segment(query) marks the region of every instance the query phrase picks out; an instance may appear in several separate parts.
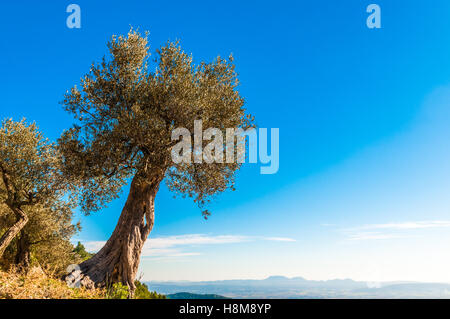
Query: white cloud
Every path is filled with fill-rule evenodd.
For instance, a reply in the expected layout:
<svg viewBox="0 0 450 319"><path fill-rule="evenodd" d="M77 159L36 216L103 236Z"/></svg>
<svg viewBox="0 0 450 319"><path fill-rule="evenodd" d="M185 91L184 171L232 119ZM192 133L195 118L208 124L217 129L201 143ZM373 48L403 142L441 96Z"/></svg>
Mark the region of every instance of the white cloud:
<svg viewBox="0 0 450 319"><path fill-rule="evenodd" d="M443 228L450 227L450 221L417 221L413 222L386 223L382 224L368 224L356 227L341 230L345 233L349 240L370 240L389 239L410 237L411 231L422 229L437 228Z"/></svg>
<svg viewBox="0 0 450 319"><path fill-rule="evenodd" d="M450 227L450 221L421 221L417 222L413 222L393 223L380 224L366 225L361 227L360 229L398 229L396 230L411 229L431 228L440 227Z"/></svg>
<svg viewBox="0 0 450 319"><path fill-rule="evenodd" d="M87 242L83 242L83 244L85 247L86 251L91 252L96 252L102 248L106 242L107 241L85 241Z"/></svg>
<svg viewBox="0 0 450 319"><path fill-rule="evenodd" d="M272 241L289 242L293 242L297 241L291 238L279 237L266 237L261 239Z"/></svg>
<svg viewBox="0 0 450 319"><path fill-rule="evenodd" d="M406 237L401 235L396 234L392 234L376 232L359 232L361 233L348 234L348 239L351 240L381 240L386 239L401 238Z"/></svg>
<svg viewBox="0 0 450 319"><path fill-rule="evenodd" d="M162 237L152 238L150 237L146 244L148 243L149 247L156 248L170 247L184 245L192 245L215 244L237 243L240 242L247 241L248 237L244 236L226 235L215 236L211 236L199 234L191 234L187 235L182 235Z"/></svg>
<svg viewBox="0 0 450 319"><path fill-rule="evenodd" d="M149 238L144 245L142 252L141 257L180 257L201 255L197 252L184 251L183 248L205 245L230 244L260 240L264 240L282 242L294 242L294 239L282 237L258 237L235 235L220 235L214 236L202 234L190 234L186 235L181 235ZM102 248L106 241L88 241L83 243L87 251L96 252Z"/></svg>

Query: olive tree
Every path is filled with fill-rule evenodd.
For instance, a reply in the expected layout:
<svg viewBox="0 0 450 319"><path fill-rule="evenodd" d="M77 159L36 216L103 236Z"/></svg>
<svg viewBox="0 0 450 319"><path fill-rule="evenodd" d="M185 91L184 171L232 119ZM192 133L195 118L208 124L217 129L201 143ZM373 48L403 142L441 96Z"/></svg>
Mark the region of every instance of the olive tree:
<svg viewBox="0 0 450 319"><path fill-rule="evenodd" d="M2 122L0 129L0 198L3 214L11 214L13 221L7 226L0 239L0 258L11 242L23 229L31 219L27 213L33 211L33 209L54 208L64 202L66 204L64 197L67 189L67 185L60 171L61 160L54 143L50 143L48 139L44 138L34 123L28 125L24 120L17 122L7 119Z"/></svg>
<svg viewBox="0 0 450 319"><path fill-rule="evenodd" d="M129 194L113 233L102 249L92 258L80 264L79 276L72 276L70 280L81 279L84 285L103 285L107 282L121 282L129 286L132 292L143 245L153 227L155 198L161 182L165 180L169 189L177 194L191 197L203 210L205 217L210 213L202 208L212 196L229 188L234 189L234 177L241 164L236 162L219 163L191 162L173 163L170 152L177 142L172 140L172 130L182 127L194 133L194 120L203 120L203 128L217 128L223 132L228 128L247 129L254 126L253 119L244 108L244 101L237 90L238 82L232 56L226 59L218 57L209 63L194 64L192 56L185 53L177 42L168 42L157 50L155 58L150 58L147 36L132 30L125 36L113 36L108 44L109 54L99 62L92 65L89 73L82 77L79 87L75 86L66 93L63 103L65 109L73 115L76 121L72 128L64 132L59 141L59 146L64 158L64 172L79 187L81 208L87 213L99 210L118 196L123 185L131 181Z"/></svg>

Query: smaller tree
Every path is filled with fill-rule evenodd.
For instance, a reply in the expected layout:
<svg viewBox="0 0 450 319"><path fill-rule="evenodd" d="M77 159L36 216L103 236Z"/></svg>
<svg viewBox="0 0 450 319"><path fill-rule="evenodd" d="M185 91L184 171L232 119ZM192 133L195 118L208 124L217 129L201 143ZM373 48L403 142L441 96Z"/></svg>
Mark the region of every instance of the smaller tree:
<svg viewBox="0 0 450 319"><path fill-rule="evenodd" d="M41 207L38 205L24 208L24 211L27 216L29 221L11 243L3 255L1 263L4 267L15 265L23 269L27 269L33 260L43 266L51 268L55 272L63 272L69 264L80 262L82 260L78 255L73 252L73 246L69 240L80 228L80 223L72 224L72 218L73 212L69 204L63 201L50 207ZM15 218L3 204L0 208L0 233L4 232L9 229L10 225L14 224Z"/></svg>
<svg viewBox="0 0 450 319"><path fill-rule="evenodd" d="M79 223L72 225L72 218L73 212L70 205L64 201L59 201L51 206L54 207L33 207L26 212L29 217L29 222L22 230L17 240L17 248L15 258L15 264L22 266L26 268L30 265L30 257L32 253L35 259L41 264L50 266L54 268L58 271L64 270L69 264L74 262L79 259L72 254L73 247L70 242L70 238L80 229Z"/></svg>
<svg viewBox="0 0 450 319"><path fill-rule="evenodd" d="M29 213L38 214L53 214L63 209L70 209L72 200L64 198L67 190L67 184L60 173L61 159L53 143L43 137L34 123L28 124L23 120L15 123L12 119L3 120L0 130L0 201L14 218L12 224L7 227L0 239L0 258L13 239L24 229L30 219ZM65 215L61 214L58 218ZM24 236L28 233L23 232Z"/></svg>
<svg viewBox="0 0 450 319"><path fill-rule="evenodd" d="M72 264L76 264L82 261L80 257L73 253L73 245L69 240L55 236L51 241L47 241L34 245L31 250L32 261L36 261L40 265L49 270L51 273L59 278L66 274L67 267Z"/></svg>
<svg viewBox="0 0 450 319"><path fill-rule="evenodd" d="M83 261L90 259L94 254L92 253L87 252L83 244L80 243L82 242L78 242L76 247L74 248L73 252Z"/></svg>

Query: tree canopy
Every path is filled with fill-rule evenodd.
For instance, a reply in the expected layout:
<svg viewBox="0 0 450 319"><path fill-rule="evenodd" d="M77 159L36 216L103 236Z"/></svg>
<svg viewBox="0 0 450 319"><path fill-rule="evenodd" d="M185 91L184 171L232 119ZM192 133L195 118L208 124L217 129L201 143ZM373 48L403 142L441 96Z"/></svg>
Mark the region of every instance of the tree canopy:
<svg viewBox="0 0 450 319"><path fill-rule="evenodd" d="M57 153L55 144L46 139L38 129L35 123L27 124L25 120L19 122L15 122L11 119L7 119L2 122L0 130L0 170L2 183L3 187L0 187L0 199L9 207L20 207L33 205L39 203L44 204L51 203L55 198L59 199L65 192L67 185L59 171L60 167L60 158Z"/></svg>
<svg viewBox="0 0 450 319"><path fill-rule="evenodd" d="M131 176L145 182L155 178L162 180L165 176L168 188L178 194L191 197L201 206L213 195L234 186L234 174L241 163L175 163L171 161L171 149L174 145L170 133L180 126L194 133L194 120L202 119L204 128L214 127L225 132L226 128L239 128L246 129L254 126L252 117L245 112L244 101L237 90L238 82L232 55L227 60L217 57L213 62L194 64L193 57L182 50L178 42L168 42L156 51L155 59L150 58L147 34L143 35L131 29L127 36L114 36L108 44L109 55L104 57L101 62L92 64L89 73L82 77L80 87L75 86L66 93L63 103L66 110L73 114L77 122L63 134L59 141L59 147L64 157L64 173L77 183L80 189L82 209L87 213L98 210L118 195L121 188Z"/></svg>

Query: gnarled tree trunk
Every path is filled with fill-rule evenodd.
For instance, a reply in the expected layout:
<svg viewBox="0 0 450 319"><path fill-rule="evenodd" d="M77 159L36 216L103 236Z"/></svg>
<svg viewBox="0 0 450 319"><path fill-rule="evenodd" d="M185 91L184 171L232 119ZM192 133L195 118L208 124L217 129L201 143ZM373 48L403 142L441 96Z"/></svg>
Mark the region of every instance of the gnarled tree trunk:
<svg viewBox="0 0 450 319"><path fill-rule="evenodd" d="M115 282L121 282L129 287L132 295L135 289L134 281L136 276L140 260L140 256L144 243L153 227L154 221L154 202L161 178L156 177L150 182L142 182L136 176L132 182L127 200L115 229L113 233L105 245L96 255L79 265L79 269L74 271L65 278L69 285L74 285L78 282L83 286L90 288L95 287L103 287L107 284Z"/></svg>
<svg viewBox="0 0 450 319"><path fill-rule="evenodd" d="M29 239L29 237L23 232L22 232L17 242L17 249L15 259L15 264L23 270L26 271L29 269L30 263L30 249L31 245Z"/></svg>
<svg viewBox="0 0 450 319"><path fill-rule="evenodd" d="M29 219L27 215L19 208L14 208L12 209L15 214L17 218L15 224L4 233L0 240L0 256L1 258L5 250L9 245L11 242L23 228L27 223Z"/></svg>

